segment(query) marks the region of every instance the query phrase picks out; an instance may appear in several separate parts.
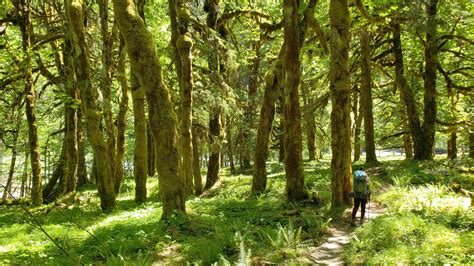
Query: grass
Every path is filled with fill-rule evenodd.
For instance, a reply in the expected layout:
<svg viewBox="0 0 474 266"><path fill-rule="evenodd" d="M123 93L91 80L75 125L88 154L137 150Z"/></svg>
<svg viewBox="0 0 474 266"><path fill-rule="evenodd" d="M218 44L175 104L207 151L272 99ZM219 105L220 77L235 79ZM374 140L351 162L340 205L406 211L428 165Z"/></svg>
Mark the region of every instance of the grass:
<svg viewBox="0 0 474 266"><path fill-rule="evenodd" d="M187 202L187 216L174 216L165 221L161 221L161 204L158 200L157 180L151 177L148 181L149 202L137 207L133 200L133 179L127 177L117 200L117 208L112 214L101 214L95 186L91 184L81 188L78 194L80 199L71 205L52 204L30 209L53 239L67 251L71 257L66 256L41 231L28 215L19 206L0 206L0 264L34 264L57 265L92 264L123 265L149 265L156 263L183 264L183 263L229 265L239 263L243 265L262 263L290 264L305 263L304 252L307 247L319 244L332 224L341 222L341 211L330 211L330 181L329 161L305 162L305 185L316 201L290 205L285 199L285 185L284 168L281 164L273 162L268 164L268 190L257 197L250 194L251 176L247 173L231 176L227 168L221 170L222 185L212 197L191 197ZM440 160L433 163L408 162L390 159L380 166L379 174L372 179L373 187L384 193L375 193L374 198L387 206L388 212L357 230L356 237L347 248L344 254L347 263L413 263L422 262L445 263L473 263L473 216L472 207L468 207L466 198L451 191L449 187L450 182L458 182L468 189L473 180L468 174L460 174L449 168L439 168Z"/></svg>
<svg viewBox="0 0 474 266"><path fill-rule="evenodd" d="M74 260L87 264L102 262L111 265L149 265L153 262L178 263L188 262L207 265L217 262L221 264L252 260L256 261L283 262L297 261L302 251L300 243L306 240L317 241L321 239L329 225L327 213L329 199L322 197L329 194L329 172L324 165L322 170L316 170L316 162L306 164L305 171L308 191L319 192L320 203L288 204L285 199L285 180L282 166L277 163L269 164L269 179L267 192L257 197L250 194L251 182L251 175L240 175L230 176L227 169L223 169L221 173L222 184L217 194L209 198L191 197L187 203L187 216L174 216L166 221L160 221L161 211L161 204L157 199L157 179L149 179L148 185L150 201L138 207L133 201L133 179L126 179L118 198L116 211L108 215L102 214L99 208L94 185L88 185L79 192L79 201L70 206L52 204L31 210L46 230L73 258L68 258L41 232L26 213L16 206L0 206L0 264L74 264Z"/></svg>
<svg viewBox="0 0 474 266"><path fill-rule="evenodd" d="M375 195L375 199L387 207L387 213L378 217L370 223L356 230L355 238L346 249L344 254L345 260L353 263L376 264L385 263L392 264L401 263L405 264L424 263L444 264L448 263L459 264L474 264L474 212L468 197L452 192L451 183L458 183L471 190L474 183L474 178L467 174L461 174L451 168L449 164L439 159L431 162L397 161L385 162L383 167L387 174L382 178L375 181L391 185L385 188L383 193ZM458 167L462 167L469 161L458 161Z"/></svg>

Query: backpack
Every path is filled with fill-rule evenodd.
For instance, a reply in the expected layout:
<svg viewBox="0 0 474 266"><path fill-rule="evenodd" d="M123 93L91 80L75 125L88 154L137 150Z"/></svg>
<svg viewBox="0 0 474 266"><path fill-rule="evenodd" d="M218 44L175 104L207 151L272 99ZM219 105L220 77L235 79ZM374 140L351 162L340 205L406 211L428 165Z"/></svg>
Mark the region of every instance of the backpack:
<svg viewBox="0 0 474 266"><path fill-rule="evenodd" d="M360 198L367 199L370 193L369 188L369 178L365 171L360 170L356 170L354 174L354 198Z"/></svg>

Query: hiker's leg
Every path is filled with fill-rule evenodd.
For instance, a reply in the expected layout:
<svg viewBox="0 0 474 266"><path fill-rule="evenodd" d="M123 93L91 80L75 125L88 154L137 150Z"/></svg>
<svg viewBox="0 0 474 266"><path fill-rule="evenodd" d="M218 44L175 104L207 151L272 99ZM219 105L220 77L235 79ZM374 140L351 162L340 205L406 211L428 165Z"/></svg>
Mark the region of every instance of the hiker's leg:
<svg viewBox="0 0 474 266"><path fill-rule="evenodd" d="M352 212L352 219L354 220L356 216L356 214L358 210L359 206L361 203L361 199L357 198L354 198L354 206Z"/></svg>
<svg viewBox="0 0 474 266"><path fill-rule="evenodd" d="M365 208L367 203L367 199L360 199L361 203L361 221L363 221L365 217Z"/></svg>

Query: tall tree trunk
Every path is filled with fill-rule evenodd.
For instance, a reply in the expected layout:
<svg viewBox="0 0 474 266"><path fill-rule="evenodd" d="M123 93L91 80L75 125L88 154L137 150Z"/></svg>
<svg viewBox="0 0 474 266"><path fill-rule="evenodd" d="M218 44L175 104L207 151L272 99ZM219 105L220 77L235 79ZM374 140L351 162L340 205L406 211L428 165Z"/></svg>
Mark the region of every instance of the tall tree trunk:
<svg viewBox="0 0 474 266"><path fill-rule="evenodd" d="M181 169L185 183L185 193L188 195L192 194L193 188L193 179L192 158L193 154L192 149L192 95L193 85L192 62L192 57L191 52L193 44L188 28L189 18L189 13L184 0L169 0L169 5L172 33L171 45L175 54L174 59L177 73L181 96L180 115L180 136L179 140L182 159Z"/></svg>
<svg viewBox="0 0 474 266"><path fill-rule="evenodd" d="M88 178L86 160L85 142L84 140L82 116L82 111L80 107L77 111L77 137L78 153L77 182L77 186L80 186L88 182Z"/></svg>
<svg viewBox="0 0 474 266"><path fill-rule="evenodd" d="M66 139L64 137L60 155L58 161L57 161L52 175L47 184L43 188L42 192L42 196L45 202L50 202L54 200L59 195L66 192L67 182L65 173L66 165L66 149L67 151L66 143Z"/></svg>
<svg viewBox="0 0 474 266"><path fill-rule="evenodd" d="M284 79L283 59L286 45L287 44L283 43L279 53L279 55L272 68L265 77L265 87L262 106L260 113L260 119L257 131L256 145L254 159L254 167L252 183L252 193L260 193L265 191L267 179L266 170L266 161L268 157L268 147L269 139L273 124L276 109L275 105L279 95ZM309 3L305 12L305 17L300 25L299 32L299 40L298 44L300 49L304 42L308 25L307 17L312 16L317 2L313 0L309 2Z"/></svg>
<svg viewBox="0 0 474 266"><path fill-rule="evenodd" d="M220 119L221 117L220 113L221 113L219 106L216 111L215 109L210 116L209 127L210 155L208 165L208 169L206 178L206 182L204 188L206 190L211 188L219 179L220 158L221 142L221 123Z"/></svg>
<svg viewBox="0 0 474 266"><path fill-rule="evenodd" d="M307 137L308 159L313 162L316 158L315 154L316 152L315 142L316 140L316 127L314 111L312 111L313 102L308 97L307 85L303 82L301 85L302 94L304 105L304 113L303 117L305 122L306 136Z"/></svg>
<svg viewBox="0 0 474 266"><path fill-rule="evenodd" d="M330 67L330 84L332 108L331 117L332 156L331 165L332 177L331 181L332 189L332 208L350 204L352 200L349 196L349 193L352 189L351 160L350 97L351 90L349 68L349 38L350 18L348 4L347 0L331 0L329 10L331 29L330 48L331 46Z"/></svg>
<svg viewBox="0 0 474 266"><path fill-rule="evenodd" d="M130 0L124 1L118 0L114 0L114 13L123 37L125 41L128 53L134 72L138 79L140 84L146 91L149 108L152 130L155 142L156 160L157 171L158 170L160 193L162 197L163 205L163 211L162 218L166 218L175 212L185 213L185 195L184 190L185 180L181 179L179 168L179 158L177 139L177 120L170 97L169 89L165 85L163 81L162 68L157 54L155 50L155 45L151 34L147 29L143 21L137 12L135 4Z"/></svg>
<svg viewBox="0 0 474 266"><path fill-rule="evenodd" d="M455 159L457 156L457 133L454 131L449 133L448 145L446 146L448 147L447 152L448 152L447 157L449 159Z"/></svg>
<svg viewBox="0 0 474 266"><path fill-rule="evenodd" d="M226 134L228 149L228 153L230 165L231 174L235 174L236 169L235 171L234 156L234 152L232 138L232 129L231 118L228 116L226 119L227 123L226 124Z"/></svg>
<svg viewBox="0 0 474 266"><path fill-rule="evenodd" d="M112 90L111 92L112 79L111 75L112 69L112 40L110 34L108 22L109 18L108 13L109 0L98 0L99 10L102 41L102 70L101 89L103 97L103 106L102 104L103 111L104 125L107 144L107 151L114 181L114 189L117 194L120 187L120 180L116 180L119 178L115 175L116 163L116 140L114 122L112 110Z"/></svg>
<svg viewBox="0 0 474 266"><path fill-rule="evenodd" d="M21 20L19 24L22 35L22 46L25 57L24 62L25 70L25 87L26 101L25 105L26 109L26 115L28 123L28 134L31 160L32 180L32 187L31 196L33 205L42 205L42 195L41 191L42 181L40 155L37 130L37 126L35 110L36 106L36 95L33 82L31 66L32 61L31 54L31 35L32 27L30 19L30 0L20 0L14 2L16 13Z"/></svg>
<svg viewBox="0 0 474 266"><path fill-rule="evenodd" d="M128 104L129 98L128 94L129 88L126 77L125 68L126 53L125 48L125 44L121 37L120 46L119 58L117 66L117 79L120 85L122 93L119 108L119 113L117 117L117 140L115 172L115 179L114 186L115 193L119 193L121 184L124 178L124 166L125 144L126 119L126 115L128 108ZM146 142L146 137L144 137L144 138ZM146 169L145 174L146 176Z"/></svg>
<svg viewBox="0 0 474 266"><path fill-rule="evenodd" d="M363 107L364 125L365 144L366 158L366 163L369 164L377 163L375 144L374 130L373 113L372 90L371 63L370 38L369 34L365 29L361 33L361 74L362 76L361 105Z"/></svg>
<svg viewBox="0 0 474 266"><path fill-rule="evenodd" d="M24 153L25 158L23 166L23 171L21 183L20 197L22 198L26 196L28 192L27 193L28 175L28 169L29 157L29 153L27 145L25 145L25 155Z"/></svg>
<svg viewBox="0 0 474 266"><path fill-rule="evenodd" d="M97 182L99 194L101 202L101 207L104 212L112 211L115 207L115 197L112 164L108 155L108 151L104 136L100 128L100 109L96 101L98 97L97 91L93 88L91 79L90 66L87 48L85 40L84 15L83 4L81 0L66 0L66 11L68 19L69 34L73 44L74 50L74 60L76 75L76 85L80 88L83 112L84 112L87 130L87 135L93 149L94 156L97 167Z"/></svg>
<svg viewBox="0 0 474 266"><path fill-rule="evenodd" d="M261 108L259 125L257 131L256 143L254 159L254 167L252 183L252 193L260 193L265 191L267 182L266 163L268 156L270 135L275 114L275 105L280 87L282 82L282 60L278 59L274 64L271 71L269 71L265 78L265 87L262 106Z"/></svg>
<svg viewBox="0 0 474 266"><path fill-rule="evenodd" d="M409 86L406 79L404 75L404 66L402 49L401 38L400 24L396 21L392 24L393 32L393 43L395 62L395 68L396 72L395 77L395 82L397 87L400 91L401 97L406 108L406 112L411 135L413 140L414 155L414 159L420 159L420 152L423 140L420 123L419 116L413 92Z"/></svg>
<svg viewBox="0 0 474 266"><path fill-rule="evenodd" d="M433 152L435 132L435 127L437 110L436 95L437 60L438 47L436 33L437 26L436 17L438 0L429 0L426 7L427 16L426 33L426 40L424 45L425 59L424 88L424 121L422 127L423 142L421 142L421 149L417 155L415 151L415 159L428 160L433 160Z"/></svg>
<svg viewBox="0 0 474 266"><path fill-rule="evenodd" d="M64 193L75 192L77 180L78 158L78 146L77 137L78 135L77 110L75 106L79 96L74 83L74 73L73 56L71 52L72 46L70 40L66 40L64 50L64 67L63 69L65 78L64 83L65 92L71 99L65 103L65 125L64 144L63 149L65 149L65 158L63 178L64 181L60 193Z"/></svg>
<svg viewBox="0 0 474 266"><path fill-rule="evenodd" d="M199 140L198 136L194 133L193 134L192 142L193 150L193 169L194 185L195 195L199 195L203 193L202 180L201 174L200 157L199 144Z"/></svg>
<svg viewBox="0 0 474 266"><path fill-rule="evenodd" d="M469 133L469 158L474 158L474 130L471 126Z"/></svg>
<svg viewBox="0 0 474 266"><path fill-rule="evenodd" d="M210 114L209 121L210 155L207 174L204 189L209 189L218 181L219 177L221 142L221 116L222 108L219 106L214 106ZM209 28L217 31L219 15L219 0L205 0L204 9L207 13L206 23ZM208 65L211 72L216 72L219 76L221 71L218 54L211 54L208 59Z"/></svg>
<svg viewBox="0 0 474 266"><path fill-rule="evenodd" d="M362 109L363 108L359 100L360 96L359 91L358 93L358 88L356 87L353 94L353 110L355 123L354 124L354 157L353 161L356 162L360 160L361 150L361 144L360 140L361 130L361 125L363 120Z"/></svg>
<svg viewBox="0 0 474 266"><path fill-rule="evenodd" d="M19 133L19 129L21 124L18 120L17 123L17 127L13 135L12 153L9 172L7 182L4 187L4 192L2 198L3 201L10 197L11 190L13 181L13 177L15 172L16 161L17 153L17 146Z"/></svg>
<svg viewBox="0 0 474 266"><path fill-rule="evenodd" d="M147 132L147 158L148 176L154 177L156 173L155 160L155 153L153 145L153 139L149 118L147 124L146 122Z"/></svg>
<svg viewBox="0 0 474 266"><path fill-rule="evenodd" d="M285 49L284 62L284 94L285 98L283 112L284 110L285 146L285 159L286 187L287 197L289 201L296 201L304 199L307 196L304 190L304 174L303 169L302 146L301 115L299 100L300 70L300 61L299 56L300 52L299 37L300 33L299 28L299 17L298 13L300 4L300 0L284 0L283 4Z"/></svg>

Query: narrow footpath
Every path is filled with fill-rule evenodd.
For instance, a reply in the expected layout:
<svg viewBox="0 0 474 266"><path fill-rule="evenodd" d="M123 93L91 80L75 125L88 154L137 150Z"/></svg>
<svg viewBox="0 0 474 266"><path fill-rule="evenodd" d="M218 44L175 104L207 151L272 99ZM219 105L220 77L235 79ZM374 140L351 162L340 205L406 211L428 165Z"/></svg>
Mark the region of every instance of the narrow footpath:
<svg viewBox="0 0 474 266"><path fill-rule="evenodd" d="M347 221L344 225L336 225L330 228L327 240L319 246L310 248L306 254L307 259L312 263L316 264L333 265L343 265L344 261L342 255L344 248L350 241L356 227L351 227ZM385 209L376 203L371 203L370 208L366 209L366 223L370 223L371 220L385 212ZM357 220L356 225L358 225L360 218L360 208L356 216ZM350 216L351 209L347 209L344 216L348 215Z"/></svg>

